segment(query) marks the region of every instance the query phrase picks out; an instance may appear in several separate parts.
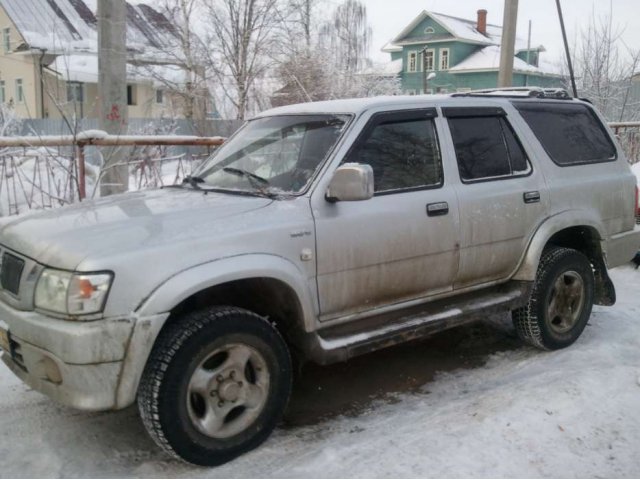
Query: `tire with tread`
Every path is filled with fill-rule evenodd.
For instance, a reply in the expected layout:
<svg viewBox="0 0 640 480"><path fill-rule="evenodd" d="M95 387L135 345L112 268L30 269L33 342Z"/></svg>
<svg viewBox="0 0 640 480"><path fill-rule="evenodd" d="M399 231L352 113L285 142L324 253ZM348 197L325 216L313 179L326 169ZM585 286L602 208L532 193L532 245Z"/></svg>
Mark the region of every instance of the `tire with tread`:
<svg viewBox="0 0 640 480"><path fill-rule="evenodd" d="M196 465L213 466L223 464L244 453L255 448L267 439L282 417L291 392L292 374L291 360L285 341L277 330L264 318L250 311L236 307L220 306L189 313L166 327L160 334L149 357L141 379L138 394L138 406L144 426L155 442L170 455ZM195 427L188 414L188 382L199 361L223 343L245 344L261 354L269 371L270 381L264 406L258 417L245 430L228 438L215 438L205 435Z"/></svg>
<svg viewBox="0 0 640 480"><path fill-rule="evenodd" d="M529 345L546 350L554 350L567 347L576 341L584 329L590 317L594 299L594 278L592 266L585 255L574 249L553 246L544 250L538 268L530 298L526 305L512 312L512 319L519 338ZM559 333L552 327L548 312L548 308L554 284L560 276L568 272L577 273L583 283L583 292L584 298L580 312L575 323L568 331Z"/></svg>

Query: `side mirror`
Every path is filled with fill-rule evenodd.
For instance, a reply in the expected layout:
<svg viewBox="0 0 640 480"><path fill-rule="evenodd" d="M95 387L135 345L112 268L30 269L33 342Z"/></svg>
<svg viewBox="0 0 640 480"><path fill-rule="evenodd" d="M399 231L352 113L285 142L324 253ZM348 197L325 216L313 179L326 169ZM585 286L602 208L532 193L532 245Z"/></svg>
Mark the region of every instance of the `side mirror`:
<svg viewBox="0 0 640 480"><path fill-rule="evenodd" d="M374 189L374 182L373 171L370 165L353 163L348 163L339 167L335 172L327 190L325 197L329 202L346 201L356 201L367 200L373 197Z"/></svg>

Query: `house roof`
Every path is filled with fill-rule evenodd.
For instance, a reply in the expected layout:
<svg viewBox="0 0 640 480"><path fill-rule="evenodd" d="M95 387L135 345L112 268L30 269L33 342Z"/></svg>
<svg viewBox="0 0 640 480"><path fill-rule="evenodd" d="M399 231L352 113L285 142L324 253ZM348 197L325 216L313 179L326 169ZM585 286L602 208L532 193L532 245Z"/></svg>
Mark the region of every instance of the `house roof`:
<svg viewBox="0 0 640 480"><path fill-rule="evenodd" d="M448 70L452 73L468 73L480 71L495 70L499 70L501 48L495 45L490 45L478 50ZM525 73L531 73L547 75L560 75L559 68L552 64L541 64L537 67L529 64L518 57L514 57L514 63L513 68L514 72Z"/></svg>
<svg viewBox="0 0 640 480"><path fill-rule="evenodd" d="M86 83L98 83L98 55L89 53L74 53L57 56L52 64L47 67L49 71L66 81ZM146 83L151 82L157 87L172 85L176 86L183 85L187 82L186 72L181 68L175 65L157 65L147 64L137 65L127 64L126 71L128 81L132 83ZM157 80L163 79L164 83Z"/></svg>
<svg viewBox="0 0 640 480"><path fill-rule="evenodd" d="M15 25L25 42L18 50L45 49L50 53L89 52L97 52L97 0L0 0L0 4ZM127 2L127 49L134 52L159 53L176 43L174 28L164 15L145 4L135 5Z"/></svg>
<svg viewBox="0 0 640 480"><path fill-rule="evenodd" d="M424 10L398 35L390 42L385 45L382 50L386 52L397 51L400 46L405 44L422 43L437 40L444 40L445 38L437 38L432 35L426 34L422 37L414 37L410 39L404 38L424 20L429 17L438 23L456 39L461 41L483 45L500 45L502 34L502 27L494 24L487 24L486 29L486 35L479 32L476 27L477 25L475 20L469 20L445 14ZM520 38L516 37L515 52L524 51L527 49L527 42ZM531 47L532 50L544 47L539 47Z"/></svg>

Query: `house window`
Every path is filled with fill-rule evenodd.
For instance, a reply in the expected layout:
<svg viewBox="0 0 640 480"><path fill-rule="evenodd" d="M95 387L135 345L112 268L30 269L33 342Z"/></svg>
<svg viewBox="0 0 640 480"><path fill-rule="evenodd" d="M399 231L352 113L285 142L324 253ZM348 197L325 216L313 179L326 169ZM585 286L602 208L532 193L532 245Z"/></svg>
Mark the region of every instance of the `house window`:
<svg viewBox="0 0 640 480"><path fill-rule="evenodd" d="M416 72L418 69L418 53L416 52L409 52L408 59L408 72Z"/></svg>
<svg viewBox="0 0 640 480"><path fill-rule="evenodd" d="M137 94L136 90L135 85L127 85L127 105L132 106L137 104L136 99L137 101Z"/></svg>
<svg viewBox="0 0 640 480"><path fill-rule="evenodd" d="M3 31L3 38L4 52L8 54L11 50L10 28L4 28Z"/></svg>
<svg viewBox="0 0 640 480"><path fill-rule="evenodd" d="M69 82L67 85L67 102L75 102L82 103L84 100L83 89L83 85L78 82Z"/></svg>
<svg viewBox="0 0 640 480"><path fill-rule="evenodd" d="M440 70L448 70L449 68L449 49L441 49L440 54Z"/></svg>
<svg viewBox="0 0 640 480"><path fill-rule="evenodd" d="M156 103L159 104L164 104L164 91L160 89L157 89L156 92Z"/></svg>
<svg viewBox="0 0 640 480"><path fill-rule="evenodd" d="M16 79L15 84L15 92L16 102L19 103L23 103L24 101L24 95L23 80L21 79Z"/></svg>
<svg viewBox="0 0 640 480"><path fill-rule="evenodd" d="M0 104L4 104L6 101L5 81L4 80L0 80Z"/></svg>
<svg viewBox="0 0 640 480"><path fill-rule="evenodd" d="M425 62L425 69L428 71L433 71L434 69L434 63L435 53L433 49L431 49L426 51Z"/></svg>
<svg viewBox="0 0 640 480"><path fill-rule="evenodd" d="M424 31L425 34L431 34L435 33L435 29L434 31L433 27L427 27Z"/></svg>

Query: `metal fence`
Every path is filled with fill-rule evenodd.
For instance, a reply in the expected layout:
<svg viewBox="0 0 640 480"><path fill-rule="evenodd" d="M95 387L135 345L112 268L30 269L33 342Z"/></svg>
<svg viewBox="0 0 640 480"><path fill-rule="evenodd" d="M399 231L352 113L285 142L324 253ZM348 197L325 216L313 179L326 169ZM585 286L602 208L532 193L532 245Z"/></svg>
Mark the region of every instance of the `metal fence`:
<svg viewBox="0 0 640 480"><path fill-rule="evenodd" d="M132 189L141 189L173 184L190 174L199 163L224 141L224 137L206 137L171 135L125 136L108 136L95 131L88 131L76 135L14 137L0 137L0 216L15 215L34 209L46 209L76 202L99 195L100 180L106 169L118 165L127 165L129 170L128 187ZM98 151L102 147L128 147L126 154L116 163L108 162L108 167L94 165L86 162L86 150L93 149ZM175 153L170 150L177 147L197 148L199 152Z"/></svg>
<svg viewBox="0 0 640 480"><path fill-rule="evenodd" d="M613 130L619 141L620 142L629 163L634 164L640 162L640 122L612 122L608 124Z"/></svg>
<svg viewBox="0 0 640 480"><path fill-rule="evenodd" d="M159 135L157 131L161 126L155 121L154 134L125 136L105 136L90 132L73 135L43 135L60 126L45 120L34 123L28 132L37 136L0 137L0 216L15 215L29 210L51 208L98 196L100 179L104 173L99 149L104 146L125 146L129 149L121 161L130 167L129 188L135 190L176 183L192 172L203 159L222 143L222 136L190 136L173 134L194 130L179 130L191 126L175 128L175 122L167 120L165 135ZM640 122L618 122L609 124L618 138L630 163L640 162ZM227 123L218 132L232 133L239 123ZM82 124L91 127L93 122L89 121ZM213 126L209 125L209 131L214 131ZM34 130L38 124L42 129Z"/></svg>

